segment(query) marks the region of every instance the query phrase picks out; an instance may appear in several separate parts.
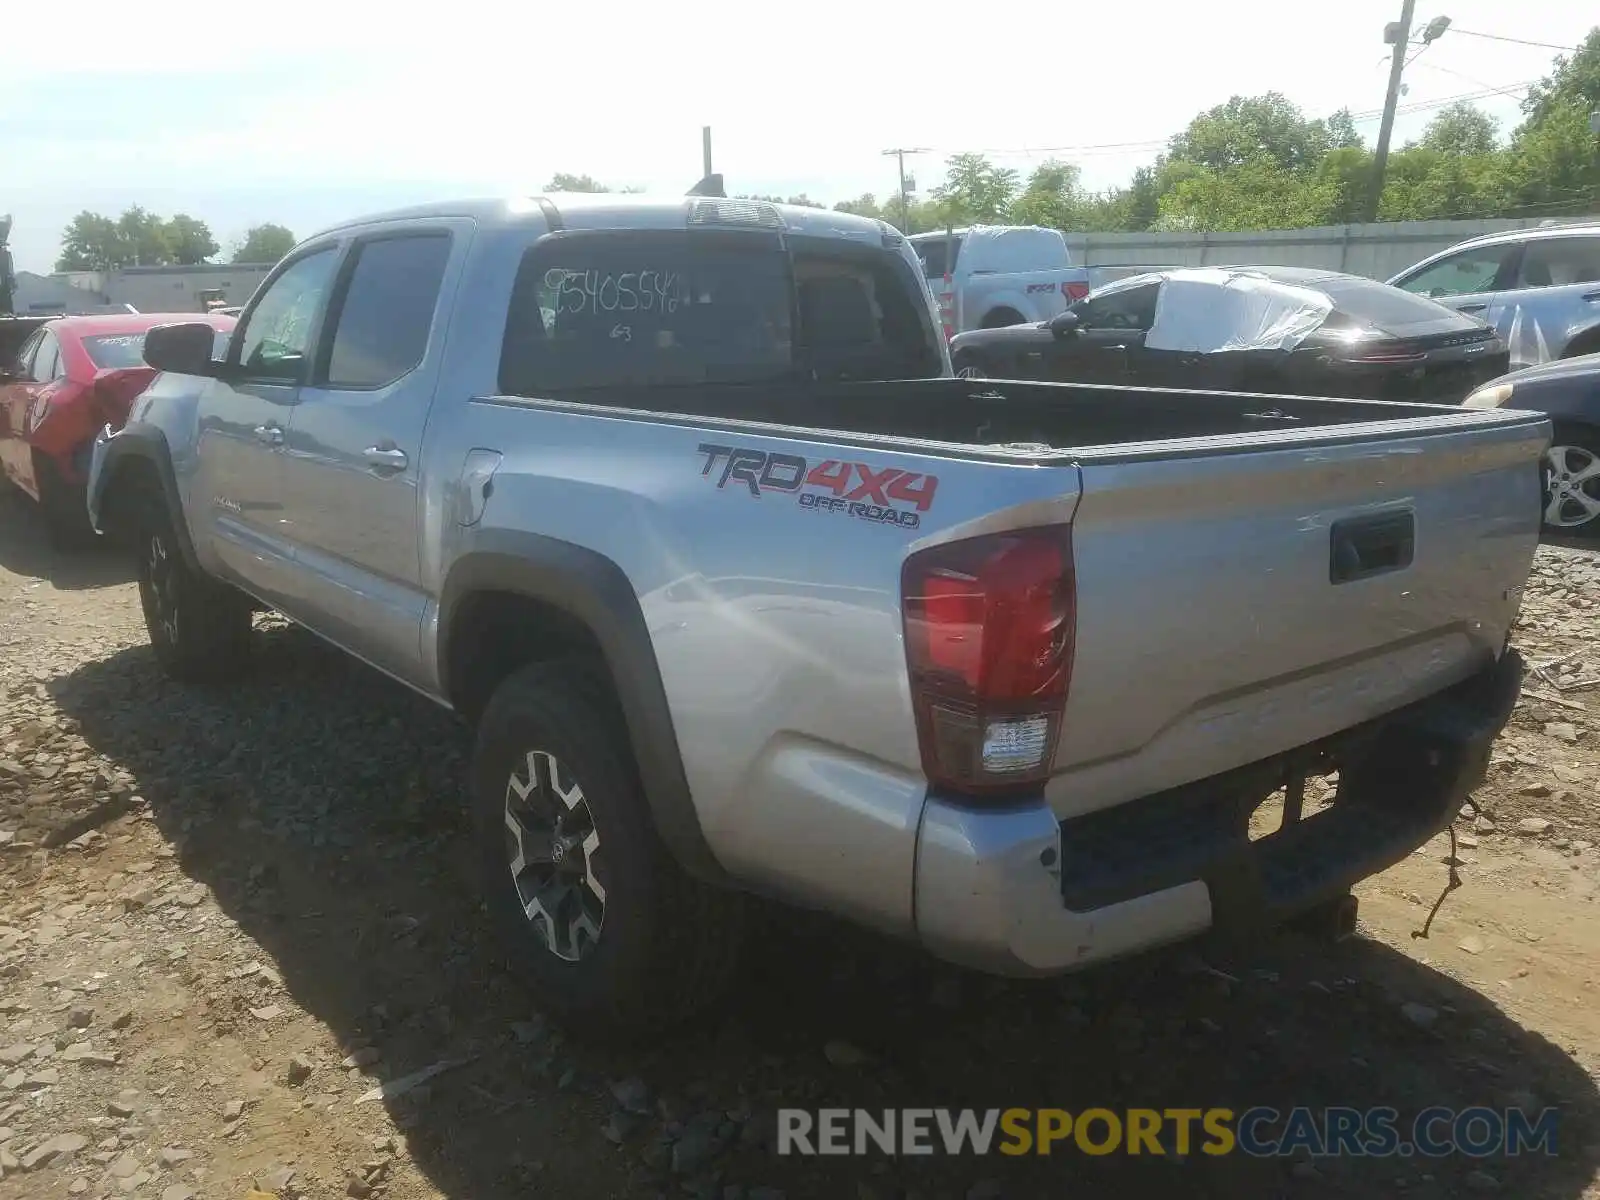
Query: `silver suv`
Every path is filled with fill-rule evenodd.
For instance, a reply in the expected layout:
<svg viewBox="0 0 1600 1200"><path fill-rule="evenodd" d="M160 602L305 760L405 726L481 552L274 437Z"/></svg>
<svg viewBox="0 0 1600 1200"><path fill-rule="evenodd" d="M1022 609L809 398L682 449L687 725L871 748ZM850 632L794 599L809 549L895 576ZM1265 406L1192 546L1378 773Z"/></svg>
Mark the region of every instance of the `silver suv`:
<svg viewBox="0 0 1600 1200"><path fill-rule="evenodd" d="M1387 281L1392 285L1437 300L1461 312L1476 314L1494 326L1510 348L1512 369L1600 351L1600 221L1577 224L1514 230L1475 238L1425 259Z"/></svg>

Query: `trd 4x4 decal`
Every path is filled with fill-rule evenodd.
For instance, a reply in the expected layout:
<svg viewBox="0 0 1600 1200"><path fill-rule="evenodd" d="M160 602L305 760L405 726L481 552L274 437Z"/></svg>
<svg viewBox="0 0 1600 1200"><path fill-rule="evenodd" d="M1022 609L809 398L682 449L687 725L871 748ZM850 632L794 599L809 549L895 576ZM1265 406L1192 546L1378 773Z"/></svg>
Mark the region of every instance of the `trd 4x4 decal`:
<svg viewBox="0 0 1600 1200"><path fill-rule="evenodd" d="M732 485L746 487L752 497L760 498L770 492L796 496L799 506L821 512L841 513L864 520L911 529L919 528L921 515L931 507L938 486L938 477L894 467L876 469L864 463L833 459L812 463L802 456L711 444L699 444L698 449L705 457L701 475L714 479L719 490Z"/></svg>

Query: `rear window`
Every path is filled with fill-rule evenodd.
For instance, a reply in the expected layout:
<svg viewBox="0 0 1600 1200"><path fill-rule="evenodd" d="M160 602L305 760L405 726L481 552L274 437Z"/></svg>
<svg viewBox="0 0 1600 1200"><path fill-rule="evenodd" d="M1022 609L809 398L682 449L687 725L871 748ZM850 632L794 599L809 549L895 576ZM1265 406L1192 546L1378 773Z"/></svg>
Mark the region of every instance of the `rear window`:
<svg viewBox="0 0 1600 1200"><path fill-rule="evenodd" d="M1430 299L1379 282L1356 279L1338 279L1317 284L1317 290L1323 291L1332 299L1339 310L1358 321L1389 332L1399 333L1410 327L1428 324L1437 324L1455 314L1444 306Z"/></svg>
<svg viewBox="0 0 1600 1200"><path fill-rule="evenodd" d="M643 233L623 235L558 237L528 250L520 267L509 310L501 361L500 388L508 394L535 395L578 389L768 382L820 378L897 378L937 372L910 288L915 277L901 267L902 281L888 267L894 256L878 254L865 266L797 252L792 257L770 239L752 240L706 233Z"/></svg>
<svg viewBox="0 0 1600 1200"><path fill-rule="evenodd" d="M84 349L97 369L120 369L146 366L143 357L145 333L141 331L136 333L92 336L83 339ZM212 357L219 360L224 357L231 332L218 330L214 341Z"/></svg>
<svg viewBox="0 0 1600 1200"><path fill-rule="evenodd" d="M913 249L922 263L925 277L931 280L940 279L952 272L964 238L957 236L952 238L942 238L913 242Z"/></svg>

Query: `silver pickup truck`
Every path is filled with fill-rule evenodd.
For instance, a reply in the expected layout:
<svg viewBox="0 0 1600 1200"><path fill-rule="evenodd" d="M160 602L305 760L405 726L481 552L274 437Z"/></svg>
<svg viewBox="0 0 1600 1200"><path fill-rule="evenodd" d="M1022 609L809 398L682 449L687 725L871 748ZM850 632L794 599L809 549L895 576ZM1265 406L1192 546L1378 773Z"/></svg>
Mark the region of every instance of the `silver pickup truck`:
<svg viewBox="0 0 1600 1200"><path fill-rule="evenodd" d="M1544 417L1427 405L954 379L918 260L890 226L841 214L709 198L545 196L523 202L442 204L349 223L304 241L272 272L245 309L224 360L212 361L212 328L180 323L150 333L145 358L163 373L94 452L89 503L95 526L136 548L140 594L156 659L175 678L223 680L247 666L254 610L274 609L477 725L470 786L486 898L515 965L554 1012L615 1027L650 1027L712 999L733 966L753 893L827 911L917 941L945 959L1003 974L1052 974L1220 927L1255 928L1345 901L1350 885L1403 857L1450 821L1515 703L1522 666L1507 644L1537 541ZM1250 815L1281 790L1286 819L1271 836L1250 836ZM1335 772L1335 801L1301 804L1305 779Z"/></svg>

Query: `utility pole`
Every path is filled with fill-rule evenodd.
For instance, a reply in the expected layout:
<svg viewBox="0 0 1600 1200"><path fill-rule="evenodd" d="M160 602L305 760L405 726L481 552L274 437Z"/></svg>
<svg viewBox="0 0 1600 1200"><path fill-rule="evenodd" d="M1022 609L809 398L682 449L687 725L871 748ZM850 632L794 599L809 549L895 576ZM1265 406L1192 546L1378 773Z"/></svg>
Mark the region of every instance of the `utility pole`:
<svg viewBox="0 0 1600 1200"><path fill-rule="evenodd" d="M883 156L895 156L898 164L899 186L899 194L901 209L901 222L908 227L901 231L907 233L913 232L909 229L909 191L905 165L905 155L930 152L927 148L895 148L882 151Z"/></svg>
<svg viewBox="0 0 1600 1200"><path fill-rule="evenodd" d="M1376 220L1383 188L1392 131L1405 61L1405 56L1410 44L1410 32L1416 0L1403 0L1400 20L1385 27L1385 40L1392 43L1393 48L1386 97L1375 151L1372 184L1367 206L1366 218L1368 222Z"/></svg>
<svg viewBox="0 0 1600 1200"><path fill-rule="evenodd" d="M708 177L712 174L712 159L711 126L703 126L702 131L703 165L703 176Z"/></svg>

